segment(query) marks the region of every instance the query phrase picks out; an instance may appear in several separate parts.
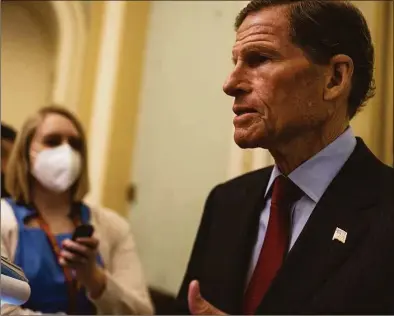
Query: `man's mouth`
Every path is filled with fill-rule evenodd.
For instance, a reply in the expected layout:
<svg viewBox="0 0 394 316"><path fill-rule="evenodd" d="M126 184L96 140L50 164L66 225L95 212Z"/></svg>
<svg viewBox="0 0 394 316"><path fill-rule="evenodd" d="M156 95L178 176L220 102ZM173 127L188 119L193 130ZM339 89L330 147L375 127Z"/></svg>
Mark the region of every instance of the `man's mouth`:
<svg viewBox="0 0 394 316"><path fill-rule="evenodd" d="M233 112L237 115L235 116L240 116L246 114L257 113L257 111L255 109L251 108L238 106L234 106L233 108Z"/></svg>
<svg viewBox="0 0 394 316"><path fill-rule="evenodd" d="M251 122L255 121L256 117L259 113L259 112L252 108L248 107L234 106L233 111L236 115L233 120L233 124L237 127L244 126L251 124Z"/></svg>

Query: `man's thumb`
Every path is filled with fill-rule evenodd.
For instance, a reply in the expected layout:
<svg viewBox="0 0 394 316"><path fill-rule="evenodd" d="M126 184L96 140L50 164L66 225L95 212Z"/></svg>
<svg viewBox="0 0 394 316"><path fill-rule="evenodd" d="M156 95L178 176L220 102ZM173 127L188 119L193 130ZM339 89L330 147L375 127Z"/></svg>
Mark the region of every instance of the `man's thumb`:
<svg viewBox="0 0 394 316"><path fill-rule="evenodd" d="M224 313L217 309L205 300L202 296L200 292L200 288L198 280L194 280L190 283L189 288L188 297L189 309L192 315L219 315L224 314Z"/></svg>

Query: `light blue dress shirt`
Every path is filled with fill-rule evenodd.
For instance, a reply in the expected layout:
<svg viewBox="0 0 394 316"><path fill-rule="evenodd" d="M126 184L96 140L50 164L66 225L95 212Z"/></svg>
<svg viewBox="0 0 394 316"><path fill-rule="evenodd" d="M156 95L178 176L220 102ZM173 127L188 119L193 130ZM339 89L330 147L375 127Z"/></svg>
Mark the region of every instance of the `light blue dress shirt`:
<svg viewBox="0 0 394 316"><path fill-rule="evenodd" d="M329 185L352 153L356 145L356 139L350 126L346 131L330 144L290 173L288 176L304 193L303 197L294 204L292 210L292 219L290 236L291 236L289 250L292 248L319 200ZM248 284L258 260L261 248L263 244L270 214L271 198L268 198L260 216L258 237L254 248L246 284ZM265 193L266 197L276 177L282 174L275 164Z"/></svg>

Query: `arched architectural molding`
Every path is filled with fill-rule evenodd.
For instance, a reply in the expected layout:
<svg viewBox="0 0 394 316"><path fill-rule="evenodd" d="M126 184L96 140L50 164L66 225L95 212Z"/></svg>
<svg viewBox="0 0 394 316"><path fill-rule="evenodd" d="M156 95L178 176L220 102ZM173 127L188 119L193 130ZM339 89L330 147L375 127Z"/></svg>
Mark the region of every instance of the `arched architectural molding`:
<svg viewBox="0 0 394 316"><path fill-rule="evenodd" d="M57 25L58 32L57 37L57 58L54 73L54 81L52 102L64 105L73 110L76 110L80 95L80 91L82 72L82 66L84 61L84 57L86 41L87 27L85 11L82 5L79 1L49 1L55 14L55 18Z"/></svg>
<svg viewBox="0 0 394 316"><path fill-rule="evenodd" d="M47 1L2 1L1 6L2 34L1 60L2 90L1 96L3 120L19 129L27 117L52 100L53 81L57 50L57 25L53 8Z"/></svg>
<svg viewBox="0 0 394 316"><path fill-rule="evenodd" d="M87 30L86 9L80 1L57 1L53 0L47 1L21 1L9 0L6 2L14 2L32 12L47 28L49 34L56 47L55 56L55 65L52 71L52 77L53 81L52 88L52 94L50 101L63 105L73 110L76 110L80 94L82 67L84 60Z"/></svg>

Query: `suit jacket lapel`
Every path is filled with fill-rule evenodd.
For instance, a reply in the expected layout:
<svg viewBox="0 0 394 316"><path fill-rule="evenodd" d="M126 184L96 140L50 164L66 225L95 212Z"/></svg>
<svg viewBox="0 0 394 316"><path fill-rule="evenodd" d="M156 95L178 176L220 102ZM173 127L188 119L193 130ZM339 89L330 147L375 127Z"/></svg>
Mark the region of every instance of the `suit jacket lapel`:
<svg viewBox="0 0 394 316"><path fill-rule="evenodd" d="M266 168L261 171L256 173L253 180L245 183L245 185L237 188L238 192L229 198L229 210L231 207L231 222L229 222L229 217L227 217L226 228L226 235L230 236L227 242L226 249L223 249L225 254L226 262L226 271L223 280L224 283L221 288L228 292L228 297L234 298L228 311L232 313L242 313L242 305L246 278L249 266L254 244L256 240L259 226L259 217L264 205L264 194L273 168Z"/></svg>
<svg viewBox="0 0 394 316"><path fill-rule="evenodd" d="M346 259L367 234L376 209L377 193L370 181L377 177L373 173L376 169L376 160L363 143L359 140L355 150L345 165L330 185L317 205L282 267L258 309L257 313L295 313L301 306L305 306L305 301L311 299L313 295ZM347 232L345 244L332 238L337 227ZM361 173L360 166L364 166Z"/></svg>

